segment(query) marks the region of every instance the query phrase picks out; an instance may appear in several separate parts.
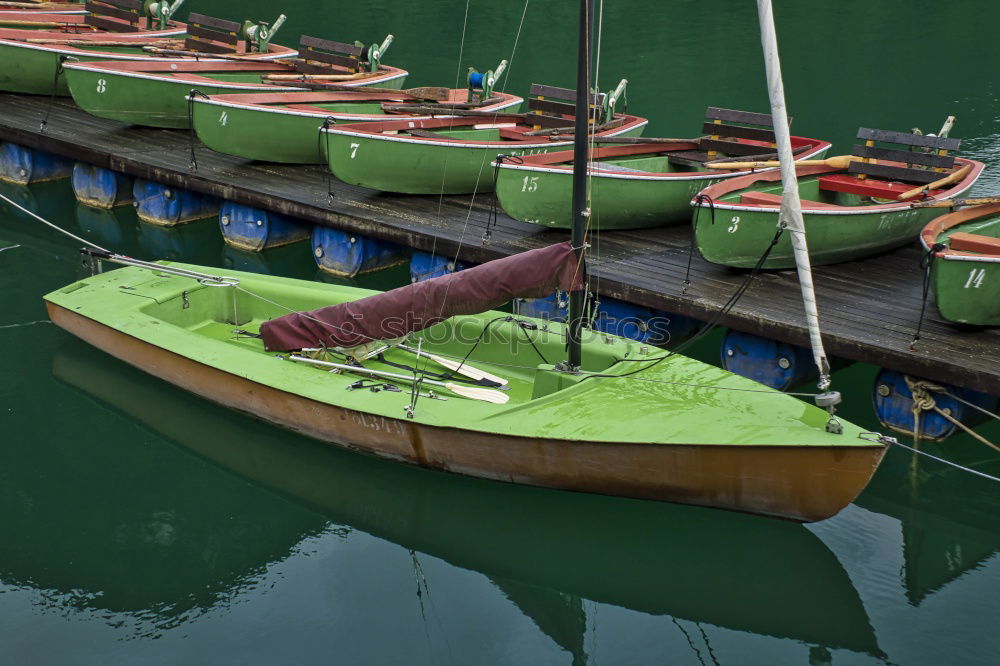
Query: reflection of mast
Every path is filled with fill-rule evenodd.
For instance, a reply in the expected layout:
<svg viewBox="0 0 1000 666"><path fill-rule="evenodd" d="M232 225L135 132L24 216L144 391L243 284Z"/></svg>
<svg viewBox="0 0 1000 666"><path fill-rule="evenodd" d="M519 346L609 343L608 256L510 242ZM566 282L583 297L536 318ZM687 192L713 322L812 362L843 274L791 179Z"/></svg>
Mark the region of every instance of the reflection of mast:
<svg viewBox="0 0 1000 666"><path fill-rule="evenodd" d="M911 475L907 453L892 451L892 456L873 478L869 488L855 501L859 506L900 520L903 543L903 582L908 600L913 604L919 604L929 595L982 564L1000 550L1000 503L993 482L966 474L958 469L922 464L916 479ZM966 466L994 473L1000 461L995 453L984 459L984 449L979 443L950 440L946 445L922 442L924 450Z"/></svg>
<svg viewBox="0 0 1000 666"><path fill-rule="evenodd" d="M584 644L586 629L586 617L581 598L576 596L507 579L493 578L493 582L527 617L531 618L541 631L551 638L555 643L572 655L574 666L586 664L587 660Z"/></svg>
<svg viewBox="0 0 1000 666"><path fill-rule="evenodd" d="M862 603L839 562L817 537L800 524L702 508L562 492L458 477L356 455L255 423L160 383L81 344L54 359L54 373L63 380L99 397L153 430L246 477L321 509L331 520L497 579L657 615L668 615L736 630L881 655ZM576 621L563 618L564 627Z"/></svg>

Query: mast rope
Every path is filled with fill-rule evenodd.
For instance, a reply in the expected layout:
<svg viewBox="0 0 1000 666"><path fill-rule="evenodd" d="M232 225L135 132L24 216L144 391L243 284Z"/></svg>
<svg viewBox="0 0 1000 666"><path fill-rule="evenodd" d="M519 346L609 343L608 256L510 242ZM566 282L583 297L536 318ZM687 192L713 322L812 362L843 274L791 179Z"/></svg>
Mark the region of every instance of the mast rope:
<svg viewBox="0 0 1000 666"><path fill-rule="evenodd" d="M715 225L715 213L714 202L710 196L702 193L698 193L695 199L695 211L692 219L687 266L681 293L685 295L691 284L690 276L693 256L696 247L695 234L696 224L702 208L702 203L707 203L711 214L710 223Z"/></svg>

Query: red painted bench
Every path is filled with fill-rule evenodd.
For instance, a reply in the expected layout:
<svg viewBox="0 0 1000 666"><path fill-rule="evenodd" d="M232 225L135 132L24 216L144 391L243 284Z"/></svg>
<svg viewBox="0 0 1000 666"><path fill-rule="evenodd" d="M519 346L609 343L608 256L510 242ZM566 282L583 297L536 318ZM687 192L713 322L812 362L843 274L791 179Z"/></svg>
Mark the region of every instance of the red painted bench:
<svg viewBox="0 0 1000 666"><path fill-rule="evenodd" d="M957 251L971 252L992 255L1000 255L1000 238L996 238L963 232L955 232L950 237L950 249Z"/></svg>

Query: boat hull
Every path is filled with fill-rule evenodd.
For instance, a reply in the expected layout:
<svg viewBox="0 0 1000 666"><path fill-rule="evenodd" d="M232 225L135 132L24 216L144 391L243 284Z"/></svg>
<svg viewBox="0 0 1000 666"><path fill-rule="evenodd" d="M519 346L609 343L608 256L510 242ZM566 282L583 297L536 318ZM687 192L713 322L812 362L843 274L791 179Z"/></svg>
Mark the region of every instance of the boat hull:
<svg viewBox="0 0 1000 666"><path fill-rule="evenodd" d="M60 60L68 56L81 61L93 61L149 59L149 55L142 51L142 43L184 34L185 27L152 32L118 33L99 33L95 35L75 35L70 33L34 32L38 34L24 34L32 31L0 30L0 86L0 90L7 92L52 95L63 96L70 95ZM136 47L109 47L98 52L53 44L28 43L22 40L31 38L40 39L92 41L96 39L137 42Z"/></svg>
<svg viewBox="0 0 1000 666"><path fill-rule="evenodd" d="M569 490L718 507L804 521L819 520L833 515L853 500L865 486L884 455L885 447L751 446L710 446L573 441L504 435L437 426L358 411L288 393L209 366L148 343L48 301L48 313L54 323L100 349L163 380L215 402L328 443L364 453L430 468L487 479Z"/></svg>
<svg viewBox="0 0 1000 666"><path fill-rule="evenodd" d="M863 258L893 249L914 241L923 226L940 213L931 208L912 208L909 202L896 201L882 204L851 206L810 204L808 191L803 196L802 216L808 239L809 256L813 265L823 265ZM736 268L753 268L774 239L781 204L759 205L728 202L719 198L737 192L780 189L780 172L774 171L745 176L707 188L703 193L713 200L711 206L705 201L695 204L693 225L698 251L706 261ZM762 265L767 269L788 269L796 266L790 233L783 233ZM973 171L957 185L939 194L939 198L956 197L971 188L983 169L982 163L956 158L958 166L970 164ZM840 171L830 167L797 167L801 189L818 188L815 182L802 182L803 178Z"/></svg>
<svg viewBox="0 0 1000 666"><path fill-rule="evenodd" d="M325 161L318 129L330 118L335 122L367 122L400 117L381 114L362 115L358 113L318 112L304 112L244 103L237 101L207 100L199 97L195 99L192 108L193 125L200 141L209 148L222 153L259 161L301 164L321 164ZM521 103L521 98L511 96L504 102L480 110L512 110Z"/></svg>
<svg viewBox="0 0 1000 666"><path fill-rule="evenodd" d="M295 91L300 89L292 87L265 85L260 82L262 74L293 73L292 67L271 63L260 63L268 65L265 69L248 68L227 76L225 81L201 77L196 81L159 74L153 67L143 71L141 66L134 68L66 67L65 74L69 89L76 104L92 115L131 124L163 128L186 129L190 126L188 94L194 89L203 95L220 95L228 93L272 91ZM394 78L385 77L368 79L362 84L399 88L405 80L406 71L393 69ZM270 126L255 139L272 131Z"/></svg>
<svg viewBox="0 0 1000 666"><path fill-rule="evenodd" d="M505 144L499 141L475 140L476 130L469 131L451 141L353 131L349 126L324 131L323 144L329 167L337 178L347 183L384 191L409 194L457 194L492 191L493 187L493 168L489 165L501 153L513 155L539 154L566 149L572 145L572 141L552 141L542 136L530 141ZM601 135L640 136L645 127L644 121Z"/></svg>
<svg viewBox="0 0 1000 666"><path fill-rule="evenodd" d="M605 171L596 162L590 173L591 193L591 216L593 228L597 230L629 229L690 223L690 200L706 187L746 172L727 172L713 171L664 173ZM548 227L568 229L572 227L572 165L535 165L530 160L523 164L506 161L500 165L496 186L496 193L506 213L515 219ZM817 159L823 157L831 145L826 142L819 142L817 147L802 154L799 159Z"/></svg>
<svg viewBox="0 0 1000 666"><path fill-rule="evenodd" d="M954 323L975 326L1000 326L1000 244L994 252L964 251L946 247L936 253L930 265L932 290L938 311L943 318ZM921 234L921 241L927 250L940 241L947 245L951 234L957 231L970 232L1000 239L1000 204L968 208L942 216L931 221Z"/></svg>

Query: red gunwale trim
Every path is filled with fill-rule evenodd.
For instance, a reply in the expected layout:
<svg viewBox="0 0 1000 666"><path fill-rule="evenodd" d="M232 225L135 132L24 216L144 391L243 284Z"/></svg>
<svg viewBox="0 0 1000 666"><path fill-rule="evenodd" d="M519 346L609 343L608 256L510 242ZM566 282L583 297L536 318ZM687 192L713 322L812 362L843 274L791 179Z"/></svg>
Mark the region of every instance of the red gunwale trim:
<svg viewBox="0 0 1000 666"><path fill-rule="evenodd" d="M921 240L925 247L930 248L935 244L942 233L961 225L981 218L1000 214L1000 204L987 204L967 208L945 214L930 221L921 232ZM948 256L991 256L1000 257L1000 252L992 254L954 250L950 249L935 252L935 256L941 258Z"/></svg>
<svg viewBox="0 0 1000 666"><path fill-rule="evenodd" d="M700 193L711 198L717 206L734 207L752 207L751 205L734 202L722 202L717 200L736 191L760 183L775 183L781 180L780 170L774 169L735 177L707 187ZM966 177L945 190L936 190L933 199L949 198L965 190L978 178L985 166L982 162L965 158L956 157L954 171L968 165L972 167ZM911 202L894 201L884 204L877 204L866 206L851 206L837 207L847 211L860 213L887 210L897 210L909 206ZM796 166L796 173L799 178L816 175L846 173L846 169L820 165L821 166ZM880 163L895 165L900 163L881 161ZM692 197L692 205L697 205L694 199ZM874 181L878 179L868 178ZM910 189L916 186L910 185Z"/></svg>
<svg viewBox="0 0 1000 666"><path fill-rule="evenodd" d="M342 102L373 101L385 101L407 103L424 106L435 106L437 102L418 100L400 91L370 91L362 86L352 91L322 91L254 93L211 95L209 99L214 101L253 106L283 105L298 109L300 105ZM449 89L448 102L455 103L464 103L468 91L464 89ZM503 93L495 93L500 99L497 104L513 101L517 97ZM288 85L294 85L294 80Z"/></svg>
<svg viewBox="0 0 1000 666"><path fill-rule="evenodd" d="M693 150L698 148L697 144L690 142L678 142L662 144L641 144L599 147L589 153L589 159L619 158L661 153ZM573 161L573 150L560 151L521 157L524 165L571 169ZM795 136L791 138L793 148L808 146L813 149L825 146L830 147L830 143L822 140ZM665 176L678 175L689 176L691 172L648 172L652 175L661 175ZM761 142L741 141L748 144L761 145L765 150L770 146ZM718 170L719 175L738 171L745 171L745 169L734 169L732 170ZM598 163L591 164L593 170L600 171L602 166Z"/></svg>

